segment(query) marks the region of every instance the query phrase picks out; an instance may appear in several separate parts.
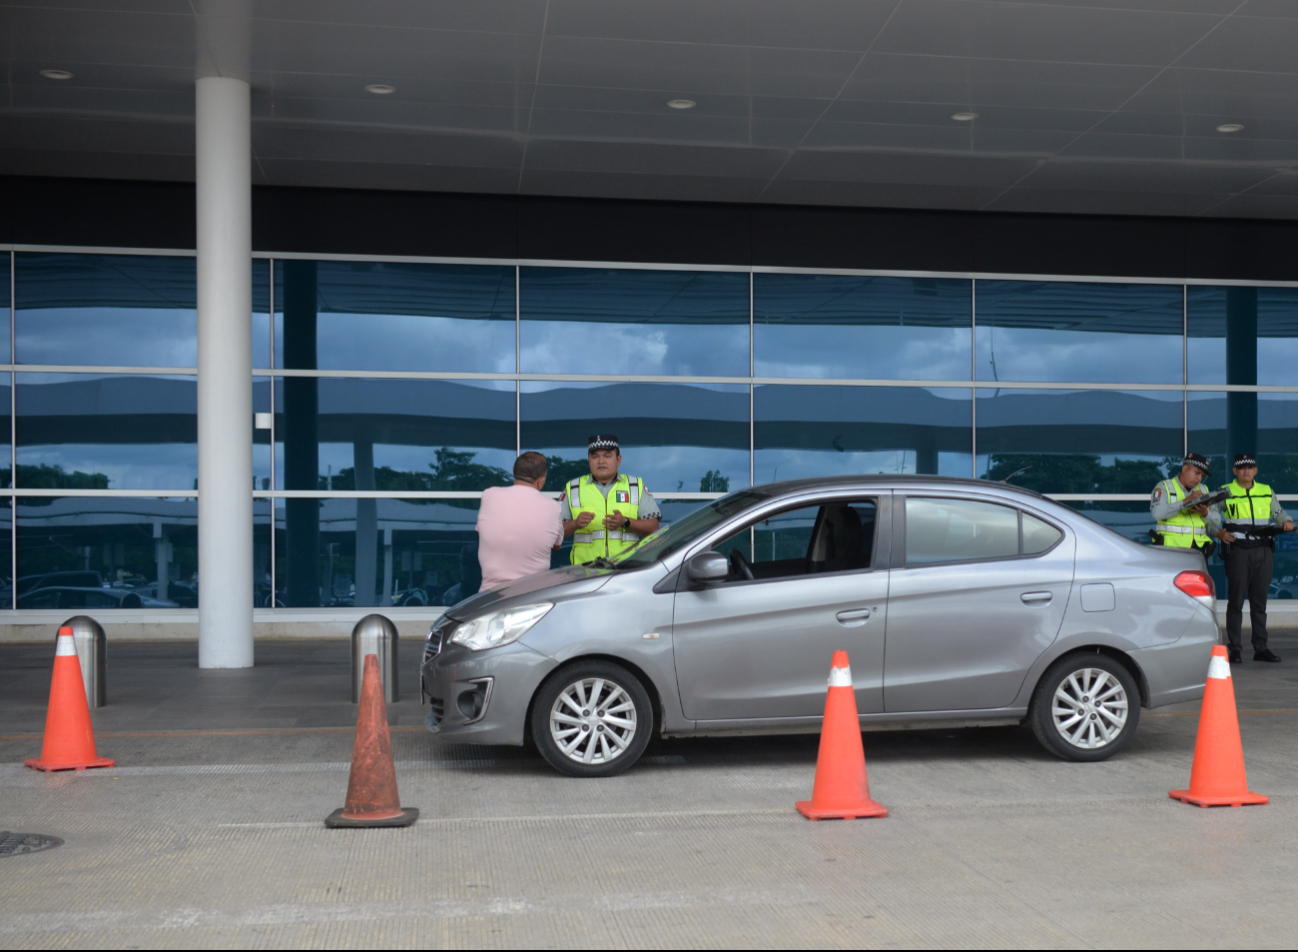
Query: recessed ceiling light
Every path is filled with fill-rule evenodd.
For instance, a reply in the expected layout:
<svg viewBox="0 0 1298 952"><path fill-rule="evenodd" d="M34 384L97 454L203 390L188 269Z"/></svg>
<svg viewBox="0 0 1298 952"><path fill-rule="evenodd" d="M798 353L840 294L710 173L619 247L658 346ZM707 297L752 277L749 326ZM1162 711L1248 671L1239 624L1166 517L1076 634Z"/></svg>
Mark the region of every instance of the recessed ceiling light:
<svg viewBox="0 0 1298 952"><path fill-rule="evenodd" d="M969 111L964 112L958 112L950 116L951 119L955 121L964 122L972 121L979 118L979 114Z"/></svg>
<svg viewBox="0 0 1298 952"><path fill-rule="evenodd" d="M364 87L367 92L378 95L385 95L394 93L396 91L394 86L383 84L371 84Z"/></svg>
<svg viewBox="0 0 1298 952"><path fill-rule="evenodd" d="M1216 126L1216 131L1223 133L1233 133L1241 131L1244 129L1244 125L1237 123L1227 123Z"/></svg>
<svg viewBox="0 0 1298 952"><path fill-rule="evenodd" d="M69 80L75 75L69 71L60 69L46 69L40 71L39 75L45 78L55 80Z"/></svg>
<svg viewBox="0 0 1298 952"><path fill-rule="evenodd" d="M685 99L675 99L667 102L668 107L679 110L685 110L693 108L698 104L694 101Z"/></svg>

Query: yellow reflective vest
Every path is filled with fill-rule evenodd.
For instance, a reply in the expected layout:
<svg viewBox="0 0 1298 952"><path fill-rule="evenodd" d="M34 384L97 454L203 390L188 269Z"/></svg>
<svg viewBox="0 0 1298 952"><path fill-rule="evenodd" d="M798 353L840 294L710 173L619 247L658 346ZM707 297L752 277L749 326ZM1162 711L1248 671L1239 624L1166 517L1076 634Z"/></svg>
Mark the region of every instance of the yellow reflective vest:
<svg viewBox="0 0 1298 952"><path fill-rule="evenodd" d="M1168 519L1158 521L1156 531L1161 535L1163 546L1187 548L1201 547L1208 541L1204 518L1194 512L1182 512ZM1186 498L1188 494L1175 477L1163 481L1162 486L1170 499L1180 502Z"/></svg>
<svg viewBox="0 0 1298 952"><path fill-rule="evenodd" d="M602 557L612 557L638 542L642 536L629 530L605 530L603 519L617 510L631 519L638 519L640 498L644 492L643 480L620 473L608 489L607 497L602 493L592 476L588 475L572 480L568 487L567 496L572 518L576 519L581 512L593 512L595 517L583 528L574 531L571 555L572 564L581 564Z"/></svg>
<svg viewBox="0 0 1298 952"><path fill-rule="evenodd" d="M1251 528L1267 526L1272 522L1271 516L1273 497L1270 485L1255 482L1248 490L1239 485L1237 481L1233 481L1222 488L1230 491L1230 497L1222 503L1223 528L1229 531L1246 531Z"/></svg>

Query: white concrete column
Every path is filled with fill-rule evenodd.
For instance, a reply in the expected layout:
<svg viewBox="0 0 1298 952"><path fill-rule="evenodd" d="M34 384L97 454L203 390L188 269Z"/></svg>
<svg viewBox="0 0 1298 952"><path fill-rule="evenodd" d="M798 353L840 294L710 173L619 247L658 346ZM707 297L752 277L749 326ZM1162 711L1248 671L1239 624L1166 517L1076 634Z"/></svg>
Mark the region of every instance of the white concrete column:
<svg viewBox="0 0 1298 952"><path fill-rule="evenodd" d="M253 666L253 572L251 340L251 198L250 87L246 81L225 76L207 76L196 80L197 292L198 314L199 667L233 668Z"/></svg>

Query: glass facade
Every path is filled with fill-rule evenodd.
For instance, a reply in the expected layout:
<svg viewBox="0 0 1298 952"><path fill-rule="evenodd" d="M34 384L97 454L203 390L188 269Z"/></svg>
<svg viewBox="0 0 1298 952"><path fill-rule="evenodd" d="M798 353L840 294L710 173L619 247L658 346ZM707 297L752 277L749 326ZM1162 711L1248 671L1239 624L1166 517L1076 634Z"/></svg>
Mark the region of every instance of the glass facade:
<svg viewBox="0 0 1298 952"><path fill-rule="evenodd" d="M1298 288L845 274L709 268L586 267L258 258L252 272L254 591L258 607L291 609L450 604L480 586L474 526L481 491L508 482L515 453L533 448L550 458L550 492L584 471L587 436L610 431L622 438L624 471L644 479L670 523L708 499L758 482L847 473L916 473L1006 480L1052 495L1140 542L1149 538L1148 493L1189 448L1213 457L1216 483L1229 480L1228 454L1249 449L1261 454L1261 477L1281 494L1298 494L1298 379L1286 371L1298 356ZM0 406L10 407L0 561L0 608L191 608L198 604L195 267L192 255L21 251L5 255ZM1275 597L1298 591L1298 539L1284 538L1277 553Z"/></svg>

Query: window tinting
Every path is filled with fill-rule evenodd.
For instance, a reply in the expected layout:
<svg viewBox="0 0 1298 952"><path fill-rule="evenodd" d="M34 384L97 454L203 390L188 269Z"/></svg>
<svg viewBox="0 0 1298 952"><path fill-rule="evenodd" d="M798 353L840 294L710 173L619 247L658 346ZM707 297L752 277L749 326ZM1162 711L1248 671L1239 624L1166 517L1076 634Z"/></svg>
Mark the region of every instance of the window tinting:
<svg viewBox="0 0 1298 952"><path fill-rule="evenodd" d="M1232 479L1231 462L1235 453L1251 451L1257 454L1259 469L1258 479L1270 485L1278 493L1298 493L1298 393L1190 392L1187 399L1189 448L1210 457L1213 477L1207 482L1214 486L1224 485Z"/></svg>
<svg viewBox="0 0 1298 952"><path fill-rule="evenodd" d="M19 608L101 608L151 609L197 607L197 499L125 497L20 497L17 509L17 603Z"/></svg>
<svg viewBox="0 0 1298 952"><path fill-rule="evenodd" d="M276 499L277 598L288 607L330 607L451 605L477 592L481 582L476 535L477 499Z"/></svg>
<svg viewBox="0 0 1298 952"><path fill-rule="evenodd" d="M1030 555L1044 552L1056 544L1062 537L1062 532L1054 526L1047 523L1028 513L1022 513L1023 555Z"/></svg>
<svg viewBox="0 0 1298 952"><path fill-rule="evenodd" d="M514 268L490 266L287 260L277 263L276 366L292 369L493 372L515 372Z"/></svg>
<svg viewBox="0 0 1298 952"><path fill-rule="evenodd" d="M1018 510L1010 507L970 500L927 498L907 498L905 509L905 561L908 566L947 562L1016 557L1019 553L1019 533Z"/></svg>
<svg viewBox="0 0 1298 952"><path fill-rule="evenodd" d="M754 365L756 375L815 378L932 379L968 379L971 367L971 282L946 279L793 274L758 274L754 276Z"/></svg>
<svg viewBox="0 0 1298 952"><path fill-rule="evenodd" d="M978 477L994 480L1010 479L1013 484L1044 493L1145 493L1168 474L1170 465L1179 470L1183 453L1181 391L1067 391L1025 390L979 390L977 413Z"/></svg>
<svg viewBox="0 0 1298 952"><path fill-rule="evenodd" d="M755 482L759 483L816 476L873 473L909 473L966 476L970 471L972 409L969 388L899 388L832 386L764 385L754 388Z"/></svg>
<svg viewBox="0 0 1298 952"><path fill-rule="evenodd" d="M746 273L524 267L520 273L521 370L530 373L729 376L749 375L749 277Z"/></svg>
<svg viewBox="0 0 1298 952"><path fill-rule="evenodd" d="M17 488L191 490L197 486L197 385L193 376L18 373L16 400Z"/></svg>
<svg viewBox="0 0 1298 952"><path fill-rule="evenodd" d="M976 379L989 381L1183 383L1183 293L1181 285L1166 285L978 280L976 287Z"/></svg>
<svg viewBox="0 0 1298 952"><path fill-rule="evenodd" d="M1293 385L1298 364L1298 288L1214 287L1191 286L1187 290L1187 342L1188 382L1192 384Z"/></svg>
<svg viewBox="0 0 1298 952"><path fill-rule="evenodd" d="M25 364L111 366L196 367L197 345L196 288L195 258L184 256L160 256L18 253L15 260L15 361Z"/></svg>
<svg viewBox="0 0 1298 952"><path fill-rule="evenodd" d="M749 477L748 387L741 385L644 384L600 384L533 382L521 383L521 436L523 447L535 449L550 458L549 486L558 487L567 480L589 473L587 442L590 434L601 432L616 434L621 442L622 472L642 478L649 492L727 492L746 487Z"/></svg>
<svg viewBox="0 0 1298 952"><path fill-rule="evenodd" d="M512 467L515 457L515 395L513 382L291 377L276 380L277 485L292 490L480 491L491 486L512 484Z"/></svg>

